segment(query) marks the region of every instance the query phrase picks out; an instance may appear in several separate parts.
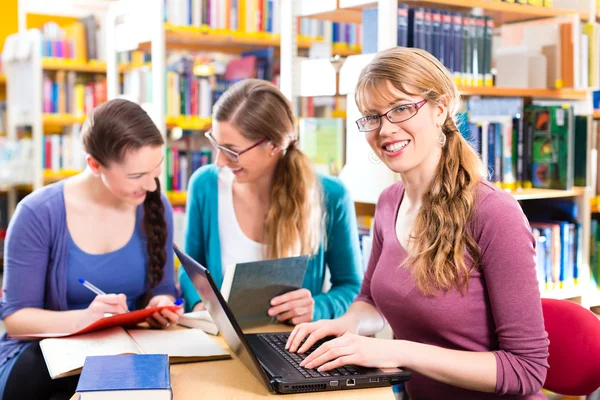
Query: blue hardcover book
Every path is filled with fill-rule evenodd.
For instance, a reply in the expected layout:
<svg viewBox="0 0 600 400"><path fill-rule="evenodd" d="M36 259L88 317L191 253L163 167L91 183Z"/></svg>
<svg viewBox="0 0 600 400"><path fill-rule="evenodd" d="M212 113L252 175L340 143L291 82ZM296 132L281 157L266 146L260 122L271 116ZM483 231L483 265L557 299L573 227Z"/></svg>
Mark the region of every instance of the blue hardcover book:
<svg viewBox="0 0 600 400"><path fill-rule="evenodd" d="M137 399L152 400L172 400L172 394L168 356L164 354L125 354L110 356L87 356L76 390L82 400L104 399L109 398L113 400L133 400Z"/></svg>
<svg viewBox="0 0 600 400"><path fill-rule="evenodd" d="M397 42L397 46L408 47L408 32L409 20L408 22L409 14L409 10L407 5L403 4L398 4L398 19Z"/></svg>

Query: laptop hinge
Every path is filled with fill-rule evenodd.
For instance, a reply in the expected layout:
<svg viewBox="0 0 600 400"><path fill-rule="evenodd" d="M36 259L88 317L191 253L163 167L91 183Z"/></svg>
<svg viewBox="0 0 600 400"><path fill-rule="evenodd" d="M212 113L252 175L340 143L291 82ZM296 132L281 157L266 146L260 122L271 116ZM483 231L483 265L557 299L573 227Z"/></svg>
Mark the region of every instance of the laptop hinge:
<svg viewBox="0 0 600 400"><path fill-rule="evenodd" d="M263 361L259 358L258 357L259 362L263 368L267 373L269 377L269 379L272 384L275 382L276 378L284 378L280 375L276 374L271 371Z"/></svg>

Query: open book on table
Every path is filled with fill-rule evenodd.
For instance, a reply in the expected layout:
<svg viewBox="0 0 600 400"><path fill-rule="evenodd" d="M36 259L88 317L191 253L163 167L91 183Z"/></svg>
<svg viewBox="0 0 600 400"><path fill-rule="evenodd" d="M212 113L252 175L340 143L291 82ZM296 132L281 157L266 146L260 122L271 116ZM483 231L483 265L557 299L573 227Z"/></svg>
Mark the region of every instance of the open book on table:
<svg viewBox="0 0 600 400"><path fill-rule="evenodd" d="M230 358L230 354L203 331L195 329L175 329L165 330L137 329L125 330L119 326L104 330L75 336L59 338L48 338L41 341L40 346L50 375L52 379L79 374L87 356L130 354L168 354L170 363L206 361Z"/></svg>

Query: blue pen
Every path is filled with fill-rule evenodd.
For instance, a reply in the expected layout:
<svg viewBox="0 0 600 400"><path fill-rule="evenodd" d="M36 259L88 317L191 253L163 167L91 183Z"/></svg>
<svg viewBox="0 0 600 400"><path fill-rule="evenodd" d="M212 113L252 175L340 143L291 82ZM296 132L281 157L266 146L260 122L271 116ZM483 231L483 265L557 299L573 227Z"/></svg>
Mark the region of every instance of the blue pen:
<svg viewBox="0 0 600 400"><path fill-rule="evenodd" d="M106 295L106 293L101 290L94 285L82 278L78 278L78 280L83 286L87 288L91 291L97 295ZM126 308L126 311L129 312L129 310L130 309Z"/></svg>
<svg viewBox="0 0 600 400"><path fill-rule="evenodd" d="M174 305L178 306L182 305L184 301L183 300L182 298L178 298L174 303Z"/></svg>

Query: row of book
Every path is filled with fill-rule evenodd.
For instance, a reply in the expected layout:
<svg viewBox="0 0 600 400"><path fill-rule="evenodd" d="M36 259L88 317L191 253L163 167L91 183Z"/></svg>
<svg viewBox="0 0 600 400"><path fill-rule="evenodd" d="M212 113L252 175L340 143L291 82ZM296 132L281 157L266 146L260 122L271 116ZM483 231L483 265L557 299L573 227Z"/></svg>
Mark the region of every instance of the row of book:
<svg viewBox="0 0 600 400"><path fill-rule="evenodd" d="M264 32L278 34L281 30L281 15L280 11L281 0L164 0L164 21L174 26L193 26L197 27L206 26L214 29L236 31L248 33Z"/></svg>
<svg viewBox="0 0 600 400"><path fill-rule="evenodd" d="M335 47L339 47L353 49L357 51L361 49L362 41L362 26L359 24L351 23L333 22L330 24L324 21L308 18L301 18L298 27L298 35L306 37L321 39L328 37L329 33L331 34L331 41ZM326 32L329 28L331 32Z"/></svg>
<svg viewBox="0 0 600 400"><path fill-rule="evenodd" d="M462 125L462 133L481 157L488 169L490 181L505 189L528 188L535 188L569 190L574 186L586 186L587 178L587 145L592 127L592 118L585 116L574 116L572 106L559 106L523 105L523 99L473 99L469 101L468 123Z"/></svg>
<svg viewBox="0 0 600 400"><path fill-rule="evenodd" d="M180 147L168 147L166 150L166 191L186 191L189 178L193 172L199 168L212 162L213 156L211 149L205 146L197 150L188 148L184 149Z"/></svg>
<svg viewBox="0 0 600 400"><path fill-rule="evenodd" d="M56 134L44 135L42 141L42 163L41 168L55 172L67 170L72 171L82 171L85 167L85 153L83 149L81 138L81 126L77 124L76 125L63 127L61 134Z"/></svg>
<svg viewBox="0 0 600 400"><path fill-rule="evenodd" d="M103 33L94 16L92 15L80 19L64 28L53 22L49 22L43 25L40 30L43 36L42 49L42 57L50 57L79 60L84 61L104 59L103 38Z"/></svg>
<svg viewBox="0 0 600 400"><path fill-rule="evenodd" d="M579 283L580 270L584 267L583 254L583 233L577 203L569 199L542 199L522 202L521 206L529 221L532 232L536 242L536 270L541 292L571 288Z"/></svg>
<svg viewBox="0 0 600 400"><path fill-rule="evenodd" d="M494 25L493 18L433 9L419 8L410 8L404 4L398 4L398 19L397 46L414 47L426 50L440 60L450 71L453 75L457 84L465 86L493 86L493 79L491 71L492 63L492 40ZM377 8L363 9L363 33L362 53L377 53Z"/></svg>
<svg viewBox="0 0 600 400"><path fill-rule="evenodd" d="M43 113L67 113L75 115L85 115L98 105L106 102L107 98L106 76L102 75L95 75L90 77L70 71L58 71L54 74L45 71L43 78Z"/></svg>

